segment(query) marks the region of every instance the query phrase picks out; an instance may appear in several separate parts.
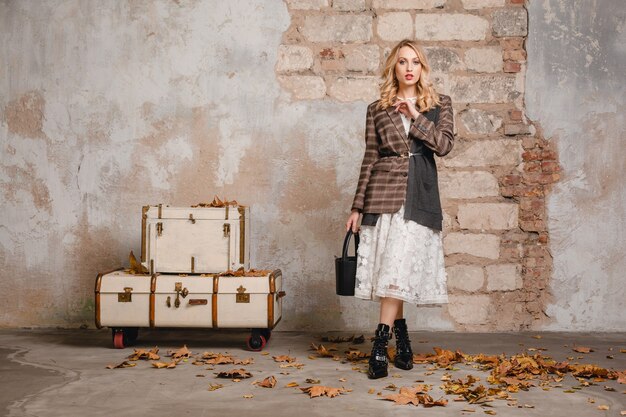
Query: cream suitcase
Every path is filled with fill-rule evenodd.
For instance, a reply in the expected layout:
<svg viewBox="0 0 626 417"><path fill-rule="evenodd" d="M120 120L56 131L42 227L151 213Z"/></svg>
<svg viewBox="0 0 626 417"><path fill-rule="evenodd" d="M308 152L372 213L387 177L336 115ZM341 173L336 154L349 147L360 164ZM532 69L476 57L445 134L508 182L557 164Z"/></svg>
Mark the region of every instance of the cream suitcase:
<svg viewBox="0 0 626 417"><path fill-rule="evenodd" d="M153 327L202 327L209 328L213 327L213 277L168 275L164 274L157 274L155 279L154 310Z"/></svg>
<svg viewBox="0 0 626 417"><path fill-rule="evenodd" d="M136 339L139 327L151 327L150 314L153 294L151 290L153 279L151 275L132 274L129 270L118 268L118 269L97 275L95 286L95 315L96 327L113 327L113 344L118 347L132 343ZM126 329L125 333L120 329Z"/></svg>
<svg viewBox="0 0 626 417"><path fill-rule="evenodd" d="M236 328L255 327L272 329L280 320L282 316L282 297L286 294L282 290L282 274L279 269L260 277L252 276L225 276L215 277L214 289L216 300L216 306L214 310L214 327L227 328Z"/></svg>
<svg viewBox="0 0 626 417"><path fill-rule="evenodd" d="M112 327L113 343L116 348L122 348L132 343L137 337L139 327L185 327L208 328L252 328L251 334L247 341L248 348L261 351L271 336L271 331L282 318L282 299L286 293L282 290L282 271L248 271L247 275L241 271L209 275L163 274L141 275L122 270L118 270L110 273L99 274L96 280L96 327Z"/></svg>
<svg viewBox="0 0 626 417"><path fill-rule="evenodd" d="M249 253L250 238L249 234L250 216L249 207L238 205L227 205L223 207L172 207L160 205L143 207L142 220L142 249L141 262L152 273L186 273L190 274L215 273L227 270L236 270L242 267L246 269L250 268Z"/></svg>

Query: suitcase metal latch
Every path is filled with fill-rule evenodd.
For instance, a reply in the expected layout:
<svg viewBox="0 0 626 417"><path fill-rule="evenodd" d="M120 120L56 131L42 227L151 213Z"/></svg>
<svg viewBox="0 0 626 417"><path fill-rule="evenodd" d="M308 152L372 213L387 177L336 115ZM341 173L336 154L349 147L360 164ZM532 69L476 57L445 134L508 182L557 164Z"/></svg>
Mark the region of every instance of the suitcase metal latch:
<svg viewBox="0 0 626 417"><path fill-rule="evenodd" d="M230 223L225 223L223 226L224 237L229 237L230 235Z"/></svg>
<svg viewBox="0 0 626 417"><path fill-rule="evenodd" d="M180 307L180 296L182 295L183 299L184 297L185 299L189 292L187 288L183 288L182 286L182 282L176 282L175 284L176 298L174 302L175 309Z"/></svg>
<svg viewBox="0 0 626 417"><path fill-rule="evenodd" d="M159 238L162 234L163 232L163 224L164 223L160 222L156 224L157 237L158 236Z"/></svg>
<svg viewBox="0 0 626 417"><path fill-rule="evenodd" d="M118 293L118 302L132 302L132 292L133 288L129 287L125 287L123 293Z"/></svg>
<svg viewBox="0 0 626 417"><path fill-rule="evenodd" d="M249 293L245 293L246 289L242 286L244 285L240 285L240 286L237 290L236 299L236 303L249 303L250 301L250 295Z"/></svg>

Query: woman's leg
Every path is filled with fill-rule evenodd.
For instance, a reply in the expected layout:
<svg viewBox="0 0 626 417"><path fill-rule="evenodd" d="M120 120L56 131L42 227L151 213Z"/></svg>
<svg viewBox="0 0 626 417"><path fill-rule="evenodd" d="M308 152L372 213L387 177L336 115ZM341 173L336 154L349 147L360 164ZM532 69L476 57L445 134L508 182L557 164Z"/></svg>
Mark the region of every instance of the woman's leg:
<svg viewBox="0 0 626 417"><path fill-rule="evenodd" d="M388 325L392 327L396 318L402 318L397 314L402 314L403 301L401 300L389 297L382 297L380 304L380 322Z"/></svg>
<svg viewBox="0 0 626 417"><path fill-rule="evenodd" d="M399 306L398 311L395 318L398 320L403 318L403 308L404 302L403 302L399 304Z"/></svg>

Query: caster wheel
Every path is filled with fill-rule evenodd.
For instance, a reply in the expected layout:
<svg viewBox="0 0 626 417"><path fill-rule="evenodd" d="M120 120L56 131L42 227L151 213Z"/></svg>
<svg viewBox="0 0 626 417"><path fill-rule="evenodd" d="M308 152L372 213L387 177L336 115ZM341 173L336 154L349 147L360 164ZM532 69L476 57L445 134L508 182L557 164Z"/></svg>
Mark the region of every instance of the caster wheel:
<svg viewBox="0 0 626 417"><path fill-rule="evenodd" d="M123 331L119 331L113 330L113 342L114 348L119 349L123 349L125 348L124 341L124 335Z"/></svg>
<svg viewBox="0 0 626 417"><path fill-rule="evenodd" d="M138 328L134 327L132 328L116 328L112 329L112 334L113 344L116 349L122 349L131 345L137 340L138 334Z"/></svg>
<svg viewBox="0 0 626 417"><path fill-rule="evenodd" d="M264 336L256 334L253 334L247 338L247 346L249 350L256 351L261 351L265 346L267 342Z"/></svg>

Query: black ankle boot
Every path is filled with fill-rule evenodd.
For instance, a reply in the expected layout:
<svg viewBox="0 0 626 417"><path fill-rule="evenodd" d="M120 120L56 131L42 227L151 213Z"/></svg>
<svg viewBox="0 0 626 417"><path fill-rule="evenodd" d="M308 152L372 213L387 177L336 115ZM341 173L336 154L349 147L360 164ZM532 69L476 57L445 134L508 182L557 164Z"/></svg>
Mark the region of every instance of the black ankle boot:
<svg viewBox="0 0 626 417"><path fill-rule="evenodd" d="M368 377L371 379L375 379L388 376L388 351L387 353L388 341L390 338L390 326L380 322L375 333L375 338L373 342L372 350L369 362Z"/></svg>
<svg viewBox="0 0 626 417"><path fill-rule="evenodd" d="M396 319L394 322L393 332L396 339L396 353L394 359L394 366L404 370L409 370L413 368L413 355L405 319Z"/></svg>

